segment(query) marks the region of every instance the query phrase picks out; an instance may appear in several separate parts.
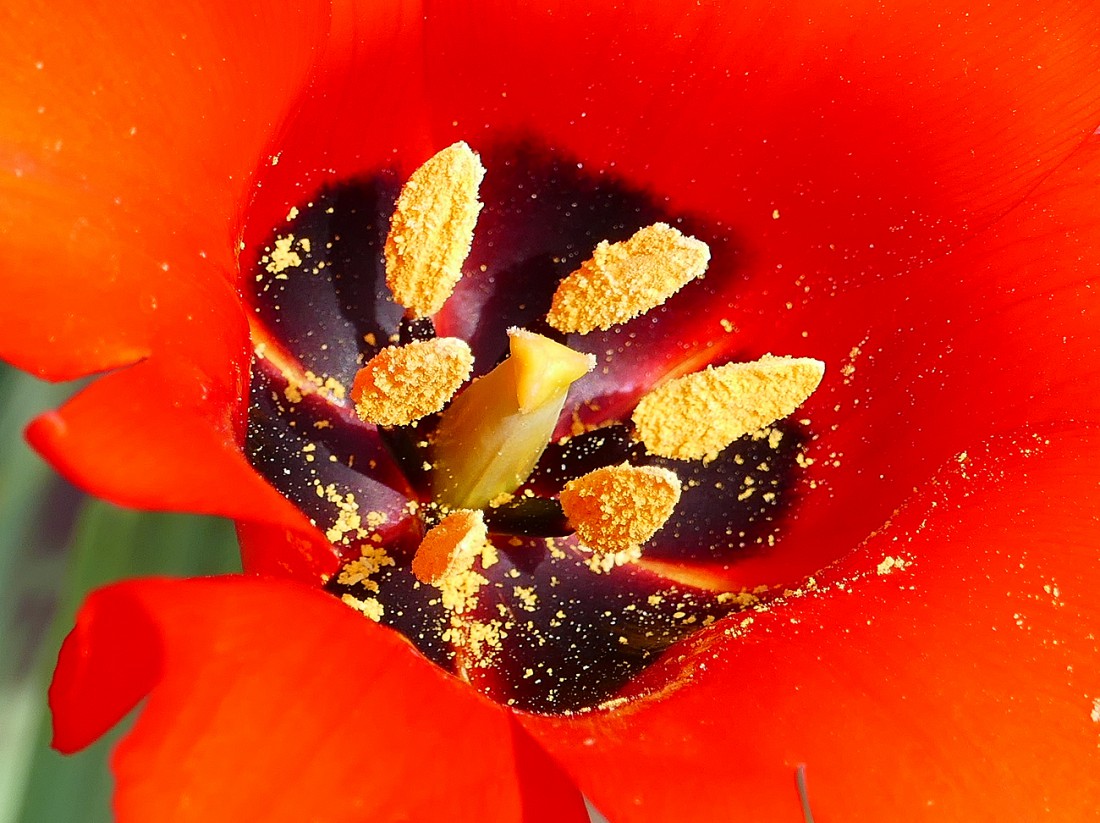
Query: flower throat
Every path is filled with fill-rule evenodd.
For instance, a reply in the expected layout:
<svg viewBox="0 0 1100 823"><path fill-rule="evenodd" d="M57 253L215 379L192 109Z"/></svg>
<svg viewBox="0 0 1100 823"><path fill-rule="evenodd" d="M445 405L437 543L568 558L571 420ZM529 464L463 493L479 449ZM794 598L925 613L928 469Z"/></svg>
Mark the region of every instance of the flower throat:
<svg viewBox="0 0 1100 823"><path fill-rule="evenodd" d="M631 680L672 644L735 610L756 607L768 593L716 590L693 566L768 545L789 498L795 465L803 460L799 431L782 422L818 386L824 366L813 359L770 356L691 371L646 360L646 324L693 291L703 293L711 249L663 220L645 200L604 182L594 185L563 163L545 163L529 150L504 154L502 182L516 187L503 197L495 190L490 162L486 214L480 218L484 166L466 144L455 144L429 159L400 188L383 177L330 190L291 212L257 264L254 297L256 345L248 449L254 464L340 548L346 565L326 586L354 610L402 631L425 655L504 703L539 712L574 712L629 694Z"/></svg>

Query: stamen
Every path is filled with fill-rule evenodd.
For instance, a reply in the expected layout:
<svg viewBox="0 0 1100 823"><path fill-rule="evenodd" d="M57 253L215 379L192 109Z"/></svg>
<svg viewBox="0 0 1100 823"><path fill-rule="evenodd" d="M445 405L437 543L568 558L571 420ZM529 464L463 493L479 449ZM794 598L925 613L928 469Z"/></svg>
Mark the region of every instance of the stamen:
<svg viewBox="0 0 1100 823"><path fill-rule="evenodd" d="M384 249L387 284L398 303L407 308L414 317L426 317L439 311L461 277L461 268L470 250L476 221L482 206L476 196L485 171L478 157L465 142L458 142L437 153L414 172L403 188L396 204Z"/></svg>
<svg viewBox="0 0 1100 823"><path fill-rule="evenodd" d="M440 411L471 374L474 358L467 343L459 338L435 338L406 345L385 347L357 373L351 395L360 418L367 422L387 426L409 425L427 415Z"/></svg>
<svg viewBox="0 0 1100 823"><path fill-rule="evenodd" d="M426 533L412 561L412 570L417 579L424 583L439 586L454 577L470 570L487 540L487 530L481 510L460 510L450 513Z"/></svg>
<svg viewBox="0 0 1100 823"><path fill-rule="evenodd" d="M551 326L565 333L588 333L597 328L605 330L645 313L662 304L689 282L704 273L711 256L706 244L663 223L657 223L636 232L629 240L611 244L603 240L596 248L591 258L562 281L553 297L551 309L546 318Z"/></svg>
<svg viewBox="0 0 1100 823"><path fill-rule="evenodd" d="M658 467L636 467L624 464L599 469L567 483L559 497L563 509L584 545L598 554L610 554L637 548L649 540L668 520L680 498L681 486L679 478L671 471Z"/></svg>
<svg viewBox="0 0 1100 823"><path fill-rule="evenodd" d="M637 436L651 453L665 457L685 460L712 459L735 439L758 430L790 414L812 394L824 375L825 363L814 359L766 355L755 362L729 364L716 368L712 367L671 381L646 395L638 404L632 416Z"/></svg>

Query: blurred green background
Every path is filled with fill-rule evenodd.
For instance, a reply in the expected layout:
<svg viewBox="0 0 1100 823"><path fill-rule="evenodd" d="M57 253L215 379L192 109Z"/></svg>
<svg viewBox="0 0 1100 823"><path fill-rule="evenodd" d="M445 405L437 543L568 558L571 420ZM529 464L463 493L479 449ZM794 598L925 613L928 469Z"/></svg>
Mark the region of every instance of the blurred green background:
<svg viewBox="0 0 1100 823"><path fill-rule="evenodd" d="M132 512L87 498L56 475L23 441L23 429L32 416L62 403L75 387L49 385L0 364L0 823L97 823L111 820L109 756L121 728L78 756L63 757L49 749L50 719L45 697L58 649L86 592L120 578L154 575L192 576L240 570L232 524L225 521L186 515Z"/></svg>

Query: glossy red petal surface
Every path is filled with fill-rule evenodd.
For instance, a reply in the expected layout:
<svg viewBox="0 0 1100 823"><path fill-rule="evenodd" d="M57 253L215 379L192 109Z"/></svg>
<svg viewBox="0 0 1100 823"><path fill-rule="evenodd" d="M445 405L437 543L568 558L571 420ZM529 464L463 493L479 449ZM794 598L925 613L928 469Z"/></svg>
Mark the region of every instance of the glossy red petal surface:
<svg viewBox="0 0 1100 823"><path fill-rule="evenodd" d="M161 348L185 348L197 363L224 370L244 329L233 290L239 212L247 199L251 178L293 94L299 89L329 18L324 6L254 4L165 6L138 2L125 9L102 2L41 4L6 3L0 33L0 66L6 81L0 94L0 152L5 172L0 178L0 227L5 247L3 270L7 298L0 310L0 349L7 360L55 380L126 364Z"/></svg>
<svg viewBox="0 0 1100 823"><path fill-rule="evenodd" d="M587 170L619 176L668 200L669 208L722 221L738 250L732 267L712 272L729 300L690 306L691 324L670 315L633 350L618 358L616 372L651 369L684 341L713 342L712 357L740 349L759 354L778 345L770 331L783 320L776 291L797 291L842 276L860 280L903 273L940 256L1012 206L1097 126L1100 92L1092 80L1100 64L1092 42L1094 8L1031 2L988 10L916 3L843 5L750 3L541 5L499 2L473 16L461 5L434 5L425 29L433 133L440 145L483 130L527 133L583 161ZM676 357L695 361L704 355L686 345ZM731 336L718 323L725 317L738 329ZM585 385L602 392L598 377Z"/></svg>
<svg viewBox="0 0 1100 823"><path fill-rule="evenodd" d="M433 6L425 31L433 127L455 135L483 128L528 130L602 168L611 169L687 207L720 216L755 245L788 235L826 243L849 240L859 243L865 264L898 257L899 221L908 246L957 238L1019 200L1028 187L1095 127L1100 93L1089 78L1100 62L1092 44L1094 9L1086 5L1021 2L994 11L910 2L883 7L867 1L823 10L817 3L603 4L597 7L559 3L537 6L504 1L484 4L474 16L461 4ZM787 222L771 217L777 207Z"/></svg>
<svg viewBox="0 0 1100 823"><path fill-rule="evenodd" d="M1086 820L1100 807L1100 725L1100 657L1096 639L1100 493L1099 436L1095 430L1058 430L1042 427L995 439L952 461L896 515L840 564L817 578L819 588L740 622L733 617L683 660L678 686L616 712L571 721L528 718L526 724L549 749L567 762L582 788L612 821L734 818L800 822L794 769L805 763L814 812L818 820ZM901 558L907 566L879 572L885 558Z"/></svg>
<svg viewBox="0 0 1100 823"><path fill-rule="evenodd" d="M1100 422L1100 376L1094 352L1100 351L1100 298L1094 261L1100 253L1100 207L1094 193L1100 175L1100 140L1094 139L1064 162L1023 204L954 254L902 277L856 281L831 278L800 296L789 293L793 308L770 337L781 348L805 329L804 344L830 365L823 387L795 417L809 417L821 438L806 452L815 462L807 476L818 488L806 490L775 551L767 558L749 559L731 570L733 581L794 582L847 551L880 525L939 464L991 434L1058 420Z"/></svg>
<svg viewBox="0 0 1100 823"><path fill-rule="evenodd" d="M1090 79L1100 60L1091 45L1092 8L1032 1L986 12L911 2L884 9L869 2L824 11L815 4L602 4L485 2L473 10L462 2L409 5L349 4L338 8L328 62L286 133L284 159L265 176L289 186L396 164L407 174L435 149L461 138L477 143L479 134L528 134L669 199L674 207L716 215L758 247L798 235L823 261L834 257L827 244L850 240L862 266L874 268L874 259L904 259L901 251L925 254L967 234L1013 204L1094 128L1100 93ZM264 226L276 224L289 201L272 208ZM785 209L786 223L772 219L773 209Z"/></svg>
<svg viewBox="0 0 1100 823"><path fill-rule="evenodd" d="M149 580L120 584L95 592L83 607L74 632L65 640L51 692L56 747L67 752L86 746L148 694L134 729L116 751L113 764L118 783L115 805L119 821L388 821L433 819L441 814L454 821L587 821L580 795L509 714L423 660L403 639L365 620L328 595L289 583L237 577L187 581Z"/></svg>
<svg viewBox="0 0 1100 823"><path fill-rule="evenodd" d="M299 525L305 522L249 468L240 452L250 346L236 288L239 223L254 171L314 57L314 47L329 23L325 7L246 5L170 8L154 4L60 3L51 5L6 4L0 29L0 61L6 81L0 93L0 233L6 250L0 268L6 295L0 307L0 356L36 374L57 380L142 362L96 383L63 409L39 421L30 433L36 445L72 480L117 502L148 508L181 508Z"/></svg>
<svg viewBox="0 0 1100 823"><path fill-rule="evenodd" d="M240 451L238 427L232 417L244 388L240 380L227 386L214 383L185 361L176 361L173 368L166 368L167 357L159 357L103 377L83 390L58 411L43 415L28 428L28 439L70 480L125 505L206 512L250 520L262 511L273 523L305 533L311 528L303 515L256 474Z"/></svg>

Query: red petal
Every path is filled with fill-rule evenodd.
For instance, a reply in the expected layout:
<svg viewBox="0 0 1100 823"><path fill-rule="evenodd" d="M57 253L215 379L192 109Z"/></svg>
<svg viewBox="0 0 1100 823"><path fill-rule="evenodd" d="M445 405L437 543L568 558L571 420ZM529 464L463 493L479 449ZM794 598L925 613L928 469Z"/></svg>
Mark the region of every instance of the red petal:
<svg viewBox="0 0 1100 823"><path fill-rule="evenodd" d="M189 581L146 580L116 585L94 593L81 611L76 628L64 643L51 692L55 721L54 746L67 753L86 745L116 722L147 693L149 698L133 729L114 754L119 821L296 821L428 820L443 811L454 821L587 821L580 795L508 713L422 659L405 640L368 622L326 594L293 584L238 577Z"/></svg>
<svg viewBox="0 0 1100 823"><path fill-rule="evenodd" d="M809 417L820 438L807 453L816 463L809 471L818 491L807 490L776 551L768 558L749 560L730 571L732 582L795 582L848 551L882 523L937 466L991 434L1059 420L1100 422L1100 371L1093 366L1100 347L1100 294L1093 285L1100 240L1100 207L1094 184L1100 176L1100 139L1093 140L1070 158L1019 207L954 254L902 277L840 282L811 289L768 340L783 352L801 338L798 329L810 329L798 353L810 352L829 363L824 386L795 417Z"/></svg>
<svg viewBox="0 0 1100 823"><path fill-rule="evenodd" d="M805 763L814 812L821 820L1085 820L1099 808L1100 660L1096 643L1100 492L1100 433L1079 430L1020 433L958 458L850 558L818 579L819 589L752 616L751 624L728 619L685 659L676 686L617 712L576 720L528 718L526 726L565 762L596 806L616 822L685 819L799 820L794 771ZM880 575L877 568L889 556L912 564Z"/></svg>
<svg viewBox="0 0 1100 823"><path fill-rule="evenodd" d="M0 226L3 233L6 298L0 305L0 353L22 367L57 380L128 363L163 345L217 350L221 335L242 327L231 284L236 276L237 216L274 125L301 86L328 17L321 4L194 4L168 9L163 4L136 2L121 15L116 5L98 1L75 4L8 3L0 33L0 63L6 81L0 91L0 150L7 173L0 182ZM224 346L217 357L226 369Z"/></svg>
<svg viewBox="0 0 1100 823"><path fill-rule="evenodd" d="M396 164L407 174L432 151L461 138L478 143L478 135L527 134L672 200L677 208L719 216L755 245L791 247L783 238L802 237L821 261L837 257L827 244L851 241L866 267L877 258L898 258L899 222L907 249L933 250L1003 212L1095 128L1100 91L1091 80L1100 63L1092 44L1092 10L1034 0L986 11L911 3L884 8L872 1L823 11L818 4L672 4L654 1L628 6L577 4L560 8L443 2L428 9L384 5L338 10L327 65L287 131L284 160L267 177L288 187ZM280 207L256 228L278 224ZM772 219L779 207L787 222Z"/></svg>
<svg viewBox="0 0 1100 823"><path fill-rule="evenodd" d="M53 380L144 362L94 384L69 405L33 425L31 439L72 480L118 502L149 508L178 508L252 518L301 529L309 524L248 467L240 452L249 352L248 331L235 288L239 211L274 125L301 87L317 40L329 22L323 8L216 5L167 9L161 4L129 4L124 15L108 3L9 6L0 33L0 55L6 80L0 92L0 155L12 173L0 179L0 232L4 239L3 276L6 298L0 302L0 357Z"/></svg>
<svg viewBox="0 0 1100 823"><path fill-rule="evenodd" d="M682 306L643 333L645 344L619 352L605 382L599 373L577 387L577 404L595 394L605 415L628 411L632 398L664 373L745 352L815 354L820 339L801 340L800 332L825 326L790 314L786 306L805 303L805 289L819 296L879 276L912 275L926 262L941 257L1014 205L1100 123L1100 56L1093 47L1093 9L1026 1L983 11L969 5L857 3L823 10L820 3L676 4L654 2L627 6L606 4L469 13L463 5L435 5L425 25L427 76L435 136L440 145L481 131L532 134L561 152L575 154L590 171L618 175L669 200L670 208L721 220L736 247L732 264L711 271L724 299ZM725 319L739 329L731 335L718 322Z"/></svg>
<svg viewBox="0 0 1100 823"><path fill-rule="evenodd" d="M230 418L244 390L240 382L223 385L181 362L166 371L164 356L106 376L89 386L58 411L37 419L28 430L29 440L69 479L118 503L143 508L204 512L250 521L260 521L297 533L299 542L314 544L315 567L324 573L333 571L325 562L335 560L334 548L319 536L302 514L255 472L242 454L236 421Z"/></svg>
<svg viewBox="0 0 1100 823"><path fill-rule="evenodd" d="M819 3L675 4L653 0L628 6L580 4L559 9L483 2L475 15L462 3L434 5L425 25L426 88L439 141L470 137L485 124L502 131L528 132L601 168L607 168L678 202L726 219L737 233L771 244L781 236L801 238L826 259L828 243L858 243L865 264L896 256L898 223L906 226L907 246L938 248L942 238L961 235L1014 203L1095 126L1100 92L1093 80L1100 63L1093 44L1094 9L1033 0L981 11L968 4L856 3L824 10Z"/></svg>

